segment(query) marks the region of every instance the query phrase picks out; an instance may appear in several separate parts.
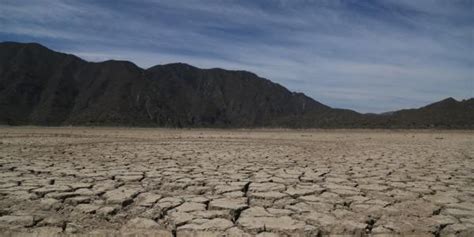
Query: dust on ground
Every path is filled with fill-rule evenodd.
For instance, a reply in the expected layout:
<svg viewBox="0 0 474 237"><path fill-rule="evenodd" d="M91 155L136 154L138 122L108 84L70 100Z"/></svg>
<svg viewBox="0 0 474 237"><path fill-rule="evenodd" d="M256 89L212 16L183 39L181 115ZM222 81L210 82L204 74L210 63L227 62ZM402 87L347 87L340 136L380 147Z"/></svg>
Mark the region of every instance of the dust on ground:
<svg viewBox="0 0 474 237"><path fill-rule="evenodd" d="M211 130L124 128L72 128L0 127L0 225L1 235L50 236L76 235L199 236L280 236L385 236L402 235L425 236L474 236L474 132L464 131L322 130Z"/></svg>

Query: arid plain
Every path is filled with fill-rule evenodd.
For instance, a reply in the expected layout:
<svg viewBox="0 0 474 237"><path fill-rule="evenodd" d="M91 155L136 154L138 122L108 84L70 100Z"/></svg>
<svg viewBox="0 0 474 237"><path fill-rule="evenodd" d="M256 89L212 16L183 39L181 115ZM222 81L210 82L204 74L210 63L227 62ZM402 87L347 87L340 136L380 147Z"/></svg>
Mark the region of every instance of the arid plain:
<svg viewBox="0 0 474 237"><path fill-rule="evenodd" d="M69 128L1 127L0 135L0 235L42 236L69 235L113 236L117 235L156 236L423 236L474 236L474 131L328 130L248 130L88 128Z"/></svg>

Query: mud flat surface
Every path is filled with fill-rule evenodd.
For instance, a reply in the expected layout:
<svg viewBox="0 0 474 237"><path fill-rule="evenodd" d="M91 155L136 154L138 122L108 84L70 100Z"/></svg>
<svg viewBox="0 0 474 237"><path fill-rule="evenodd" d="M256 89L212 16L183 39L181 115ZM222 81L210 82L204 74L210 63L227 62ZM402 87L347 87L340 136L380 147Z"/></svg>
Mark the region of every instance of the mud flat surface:
<svg viewBox="0 0 474 237"><path fill-rule="evenodd" d="M0 135L0 236L35 236L73 235L104 236L127 235L144 236L420 236L474 236L474 133L466 131L302 130L182 130L160 129L1 127Z"/></svg>

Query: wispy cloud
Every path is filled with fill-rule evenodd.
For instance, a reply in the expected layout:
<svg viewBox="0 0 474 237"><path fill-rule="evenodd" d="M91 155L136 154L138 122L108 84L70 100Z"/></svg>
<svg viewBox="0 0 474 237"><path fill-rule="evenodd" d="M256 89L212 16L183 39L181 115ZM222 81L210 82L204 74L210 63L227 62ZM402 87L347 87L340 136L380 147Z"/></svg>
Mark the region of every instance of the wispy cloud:
<svg viewBox="0 0 474 237"><path fill-rule="evenodd" d="M215 67L249 70L279 83L293 90L301 91L316 99L335 107L351 108L363 112L379 112L408 107L415 107L450 96L460 99L474 96L474 66L473 45L474 19L472 1L419 1L399 0L369 1L307 1L303 0L287 1L247 1L189 0L185 1L163 0L82 1L4 0L0 7L0 40L37 41L57 50L74 53L88 60L99 61L113 58L130 60L143 67L179 61L206 68Z"/></svg>

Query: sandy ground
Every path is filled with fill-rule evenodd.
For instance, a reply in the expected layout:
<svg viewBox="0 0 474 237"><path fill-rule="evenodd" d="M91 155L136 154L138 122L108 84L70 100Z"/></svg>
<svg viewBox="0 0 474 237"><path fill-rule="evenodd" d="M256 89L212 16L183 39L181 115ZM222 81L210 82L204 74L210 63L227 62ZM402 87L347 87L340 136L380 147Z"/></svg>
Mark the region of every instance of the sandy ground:
<svg viewBox="0 0 474 237"><path fill-rule="evenodd" d="M460 131L308 130L183 130L157 129L0 127L0 235L50 236L57 235L73 235L113 236L117 235L156 236L405 236L474 236L474 132Z"/></svg>

